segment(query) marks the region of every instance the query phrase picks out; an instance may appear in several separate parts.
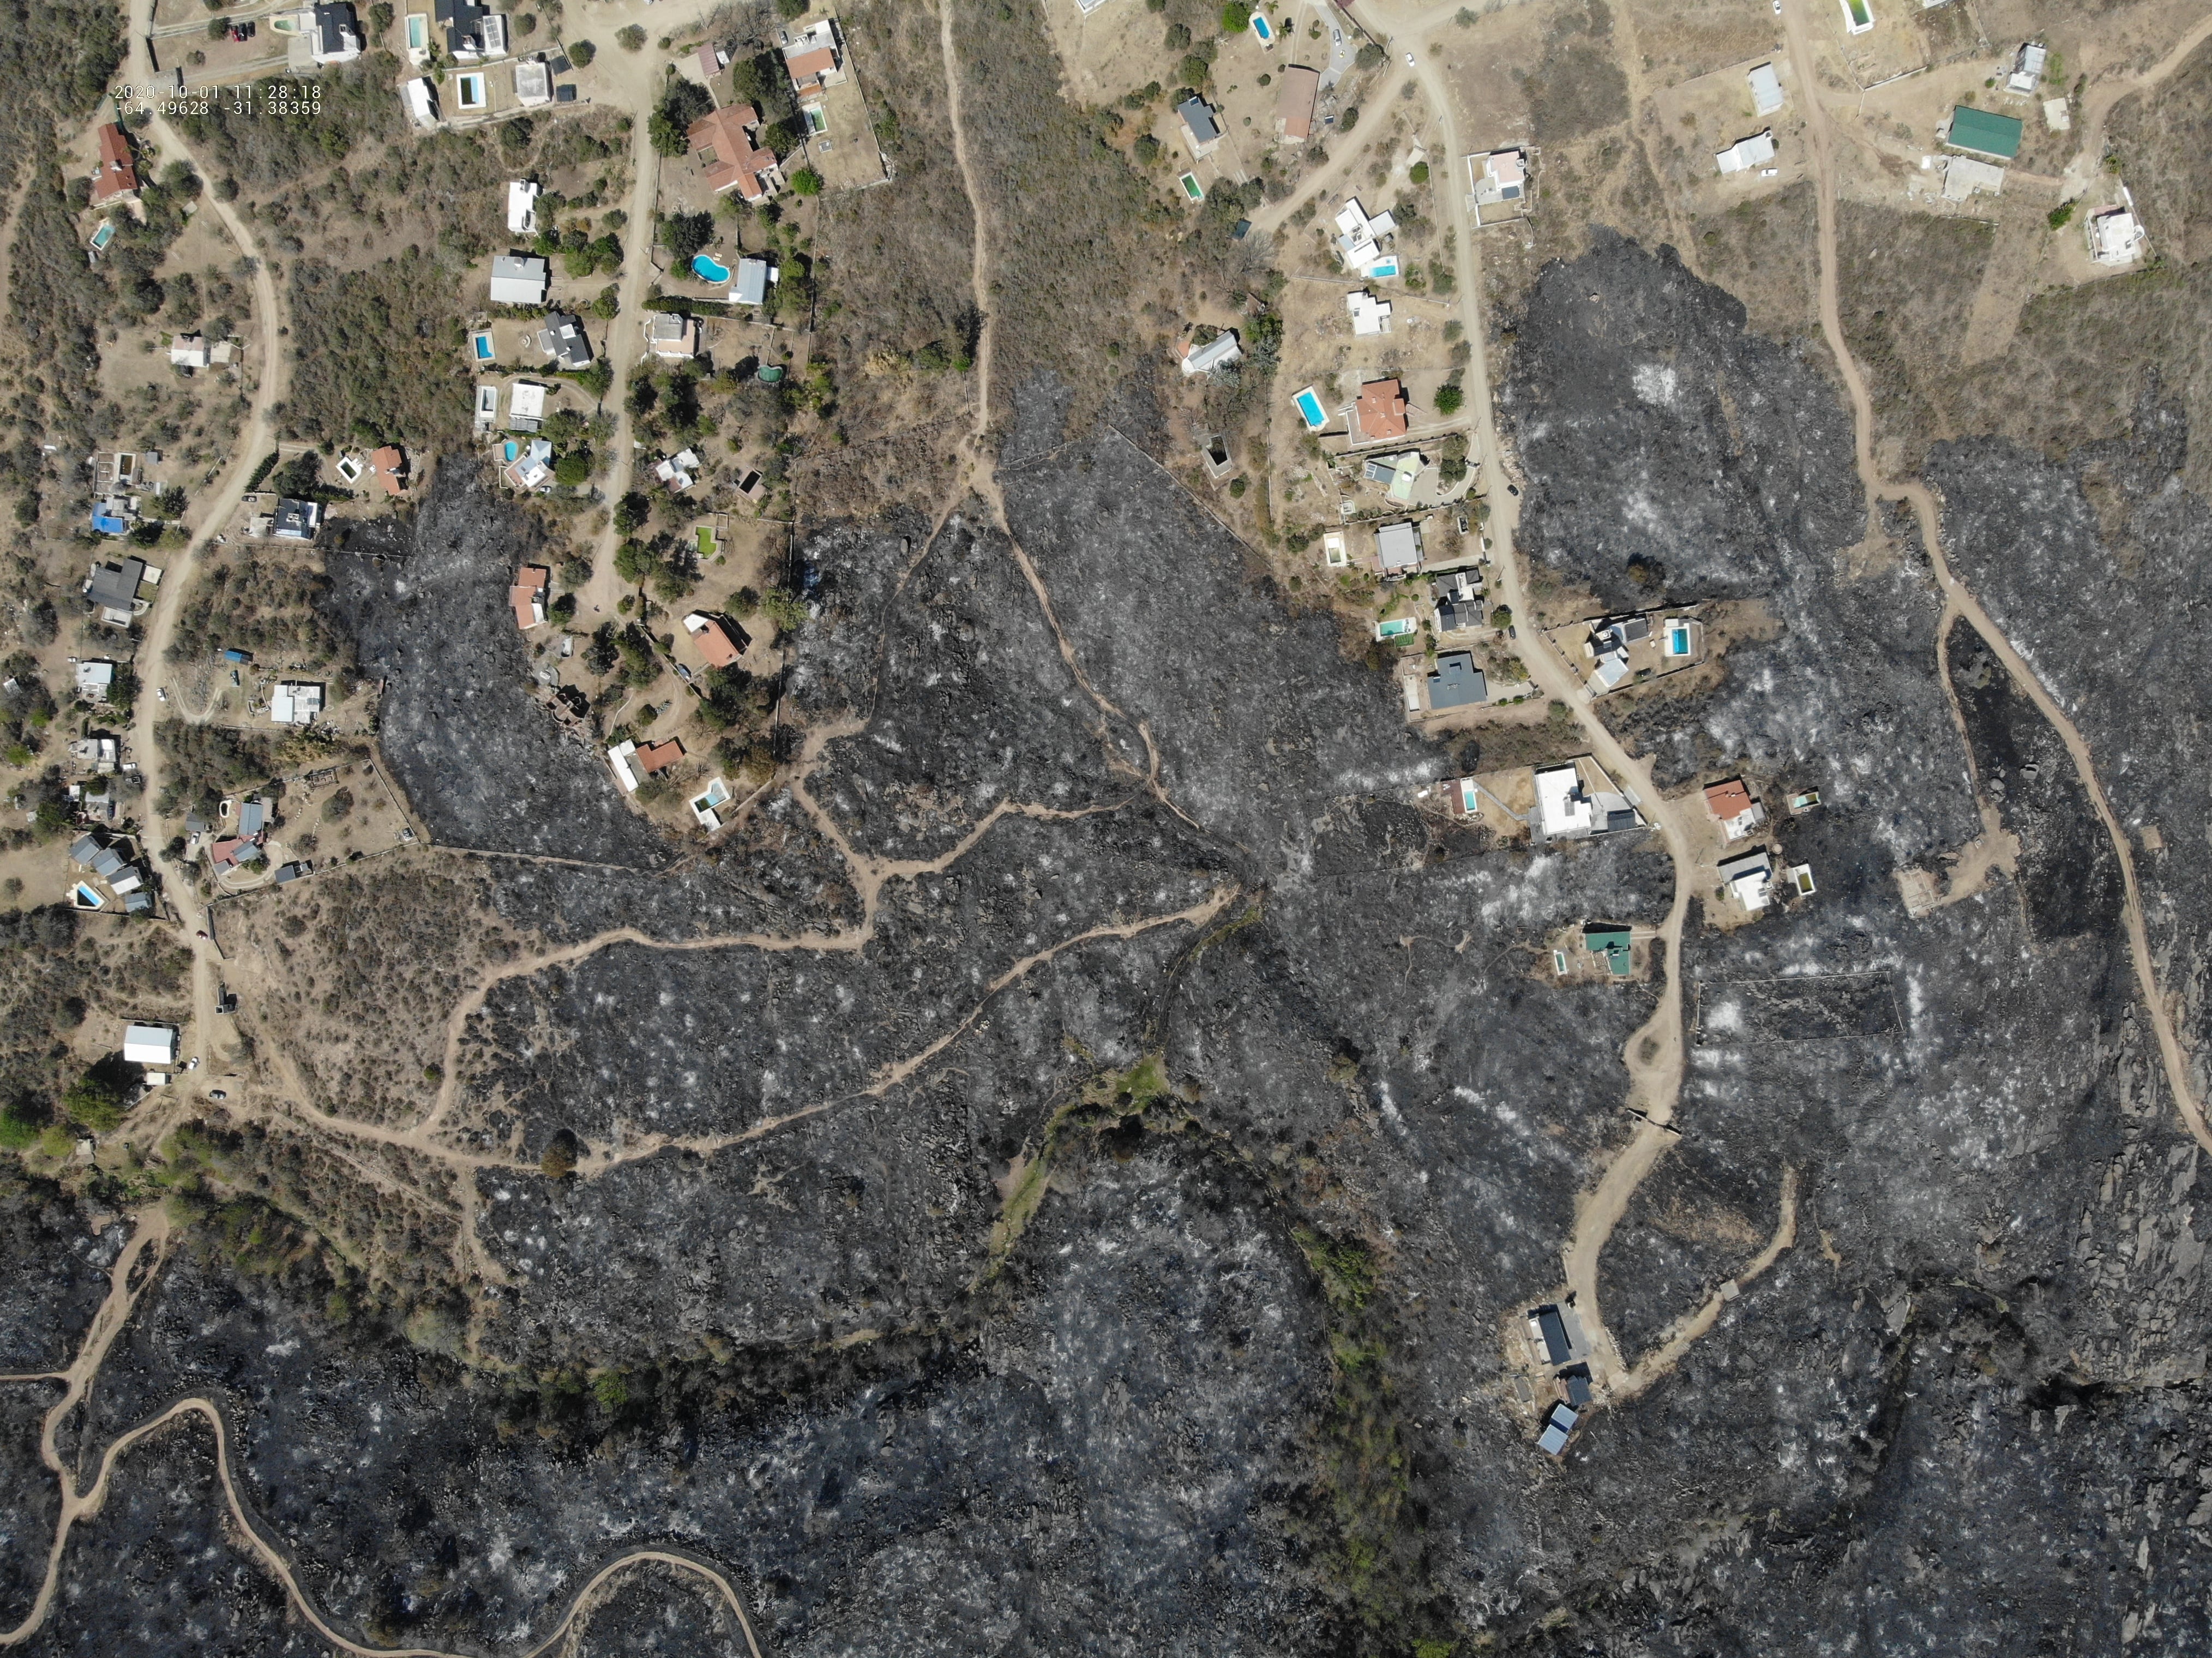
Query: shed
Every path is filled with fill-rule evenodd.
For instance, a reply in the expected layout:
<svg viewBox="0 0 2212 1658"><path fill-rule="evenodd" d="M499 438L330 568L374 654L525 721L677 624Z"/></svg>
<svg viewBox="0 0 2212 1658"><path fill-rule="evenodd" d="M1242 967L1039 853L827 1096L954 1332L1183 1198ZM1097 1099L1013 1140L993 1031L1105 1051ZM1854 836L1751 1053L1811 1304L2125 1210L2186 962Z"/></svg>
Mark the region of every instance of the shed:
<svg viewBox="0 0 2212 1658"><path fill-rule="evenodd" d="M1946 142L1952 147L2008 161L2015 158L2022 139L2023 129L2021 120L1962 105L1954 107Z"/></svg>
<svg viewBox="0 0 2212 1658"><path fill-rule="evenodd" d="M170 1026L133 1023L127 1027L122 1054L126 1062L167 1067L175 1064L178 1050L178 1032Z"/></svg>
<svg viewBox="0 0 2212 1658"><path fill-rule="evenodd" d="M1759 64L1747 73L1756 114L1765 116L1781 108L1785 100L1777 73L1771 63Z"/></svg>
<svg viewBox="0 0 2212 1658"><path fill-rule="evenodd" d="M1203 345L1185 344L1181 359L1181 369L1184 377L1194 377L1240 361L1243 355L1238 337L1234 330L1224 331Z"/></svg>
<svg viewBox="0 0 2212 1658"><path fill-rule="evenodd" d="M1716 158L1719 173L1725 175L1746 172L1764 166L1774 159L1776 151L1771 132L1768 131L1740 140L1727 149L1718 152Z"/></svg>
<svg viewBox="0 0 2212 1658"><path fill-rule="evenodd" d="M1546 1420L1546 1424L1539 1440L1539 1448L1547 1455L1557 1455L1564 1449L1579 1418L1578 1412L1561 1402L1553 1406Z"/></svg>
<svg viewBox="0 0 2212 1658"><path fill-rule="evenodd" d="M1320 82L1320 70L1310 67L1291 66L1280 72L1276 114L1285 142L1302 142L1310 137Z"/></svg>

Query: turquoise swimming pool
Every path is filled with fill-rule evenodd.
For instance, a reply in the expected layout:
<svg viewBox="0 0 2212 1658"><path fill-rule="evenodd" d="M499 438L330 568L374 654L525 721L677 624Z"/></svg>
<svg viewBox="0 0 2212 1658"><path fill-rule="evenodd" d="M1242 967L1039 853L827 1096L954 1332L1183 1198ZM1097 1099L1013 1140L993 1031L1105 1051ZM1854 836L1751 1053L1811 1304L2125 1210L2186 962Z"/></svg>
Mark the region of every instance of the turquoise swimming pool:
<svg viewBox="0 0 2212 1658"><path fill-rule="evenodd" d="M518 459L520 452L520 446L516 441L510 440L502 442L502 455L505 461L511 464Z"/></svg>
<svg viewBox="0 0 2212 1658"><path fill-rule="evenodd" d="M1690 635L1688 628L1680 623L1670 625L1668 634L1668 654L1674 656L1687 656L1690 653Z"/></svg>
<svg viewBox="0 0 2212 1658"><path fill-rule="evenodd" d="M1327 416L1313 387L1308 387L1295 394L1294 401L1310 431L1318 431L1327 424Z"/></svg>
<svg viewBox="0 0 2212 1658"><path fill-rule="evenodd" d="M731 273L727 267L704 253L694 255L691 264L695 274L709 282L724 283L729 280Z"/></svg>
<svg viewBox="0 0 2212 1658"><path fill-rule="evenodd" d="M471 336L471 344L477 360L481 362L492 361L495 354L493 335L489 330L477 331Z"/></svg>
<svg viewBox="0 0 2212 1658"><path fill-rule="evenodd" d="M1399 274L1399 264L1395 255L1378 261L1371 268L1369 274L1375 277L1396 277Z"/></svg>
<svg viewBox="0 0 2212 1658"><path fill-rule="evenodd" d="M1249 26L1263 45L1272 45L1275 38L1274 33L1268 21L1261 14L1255 11L1251 15Z"/></svg>
<svg viewBox="0 0 2212 1658"><path fill-rule="evenodd" d="M103 251L112 240L116 233L116 228L112 221L107 221L101 223L91 239L90 246L94 252Z"/></svg>

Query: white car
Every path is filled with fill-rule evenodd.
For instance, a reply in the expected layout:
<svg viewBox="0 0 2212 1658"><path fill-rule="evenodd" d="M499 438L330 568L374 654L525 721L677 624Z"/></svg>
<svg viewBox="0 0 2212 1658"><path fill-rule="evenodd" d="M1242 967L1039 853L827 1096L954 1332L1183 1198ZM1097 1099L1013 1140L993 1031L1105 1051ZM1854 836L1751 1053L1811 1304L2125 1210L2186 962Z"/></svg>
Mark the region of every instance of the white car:
<svg viewBox="0 0 2212 1658"><path fill-rule="evenodd" d="M1406 54L1406 62L1409 67L1417 67L1416 55L1410 52Z"/></svg>

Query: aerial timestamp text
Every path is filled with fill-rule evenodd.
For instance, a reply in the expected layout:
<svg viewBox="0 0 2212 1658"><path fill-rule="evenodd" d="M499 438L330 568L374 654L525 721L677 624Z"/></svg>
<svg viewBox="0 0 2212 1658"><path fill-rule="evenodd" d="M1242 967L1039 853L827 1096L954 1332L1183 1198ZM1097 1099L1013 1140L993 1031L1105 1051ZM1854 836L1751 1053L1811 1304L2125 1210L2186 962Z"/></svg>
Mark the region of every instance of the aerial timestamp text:
<svg viewBox="0 0 2212 1658"><path fill-rule="evenodd" d="M318 117L322 112L322 87L313 80L301 82L268 81L179 90L168 85L143 88L125 85L117 90L118 112L125 115L142 109L167 117L204 116L219 113L232 116Z"/></svg>

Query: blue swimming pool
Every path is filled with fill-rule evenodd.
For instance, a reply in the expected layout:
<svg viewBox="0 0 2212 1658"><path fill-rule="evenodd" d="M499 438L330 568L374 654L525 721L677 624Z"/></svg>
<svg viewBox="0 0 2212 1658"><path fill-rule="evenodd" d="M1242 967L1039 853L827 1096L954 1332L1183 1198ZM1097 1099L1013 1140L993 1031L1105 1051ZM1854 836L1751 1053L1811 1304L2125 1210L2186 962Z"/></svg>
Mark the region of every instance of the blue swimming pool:
<svg viewBox="0 0 2212 1658"><path fill-rule="evenodd" d="M116 233L115 224L110 221L102 222L91 239L91 246L94 252L97 252L104 250L112 240Z"/></svg>
<svg viewBox="0 0 2212 1658"><path fill-rule="evenodd" d="M520 452L519 444L513 440L503 441L502 447L503 459L506 462L511 463L517 459Z"/></svg>
<svg viewBox="0 0 2212 1658"><path fill-rule="evenodd" d="M704 253L694 255L691 264L695 274L709 282L722 283L729 280L731 273L727 267Z"/></svg>
<svg viewBox="0 0 2212 1658"><path fill-rule="evenodd" d="M1379 261L1372 266L1369 274L1375 277L1396 277L1399 274L1399 264L1395 256L1391 256Z"/></svg>
<svg viewBox="0 0 2212 1658"><path fill-rule="evenodd" d="M471 337L472 349L478 361L491 361L495 355L493 336L489 330L477 331Z"/></svg>
<svg viewBox="0 0 2212 1658"><path fill-rule="evenodd" d="M1319 431L1327 422L1327 416L1314 389L1309 386L1295 395L1294 401L1310 430Z"/></svg>
<svg viewBox="0 0 2212 1658"><path fill-rule="evenodd" d="M1264 15L1255 11L1250 16L1250 27L1263 45L1272 45L1275 37L1273 28Z"/></svg>

